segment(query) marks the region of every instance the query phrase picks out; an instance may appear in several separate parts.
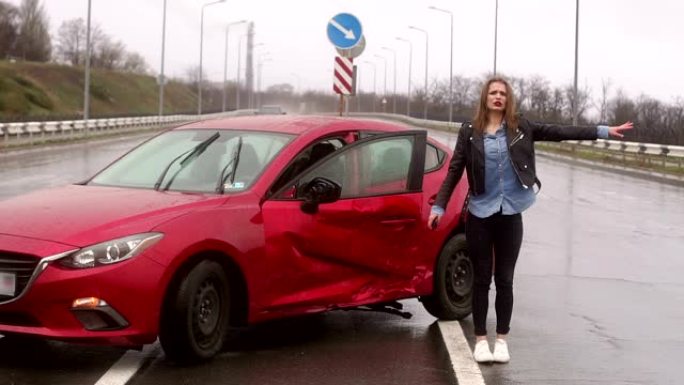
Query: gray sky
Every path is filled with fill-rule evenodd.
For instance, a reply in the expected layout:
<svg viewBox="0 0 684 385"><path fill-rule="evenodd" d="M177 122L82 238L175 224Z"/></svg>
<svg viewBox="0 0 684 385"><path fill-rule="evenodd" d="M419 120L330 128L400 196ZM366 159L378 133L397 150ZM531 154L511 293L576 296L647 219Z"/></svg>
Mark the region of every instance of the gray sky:
<svg viewBox="0 0 684 385"><path fill-rule="evenodd" d="M259 52L269 52L273 61L264 64L262 87L277 83L288 82L296 87L299 79L302 89L332 90L332 73L335 50L325 35L329 18L340 12L352 13L360 19L367 43L366 50L355 62L370 61L377 64L377 90L383 92L383 61L374 55L379 54L387 57L388 92L393 88L393 61L391 53L380 48L386 46L397 50L397 92L406 93L408 73L408 44L395 40L398 35L413 41L413 87L424 87L425 35L407 28L411 24L429 31L429 78L449 79L449 15L428 9L429 4L454 12L454 74L475 77L493 69L494 11L495 0L311 0L228 0L224 3L207 7L205 13L204 48L204 73L217 82L223 78L224 32L226 23L243 19L254 21ZM684 2L673 0L582 0L580 6L579 82L592 88L592 96L597 96L602 79L612 81L613 93L620 86L631 98L643 93L669 103L684 92L684 77L679 69L683 62L681 20L684 10ZM518 76L543 75L554 85L572 84L574 68L575 0L499 0L498 72ZM107 34L123 42L129 50L141 53L155 71L159 71L161 59L162 0L92 0L92 18ZM200 17L201 5L210 1L188 0L167 0L166 72L168 76L183 76L187 68L199 64ZM54 32L65 19L87 16L87 0L43 0ZM229 79L234 80L236 75L237 39L247 29L241 26L230 28ZM361 66L361 89L372 90L372 66ZM8 0L16 5L21 0Z"/></svg>

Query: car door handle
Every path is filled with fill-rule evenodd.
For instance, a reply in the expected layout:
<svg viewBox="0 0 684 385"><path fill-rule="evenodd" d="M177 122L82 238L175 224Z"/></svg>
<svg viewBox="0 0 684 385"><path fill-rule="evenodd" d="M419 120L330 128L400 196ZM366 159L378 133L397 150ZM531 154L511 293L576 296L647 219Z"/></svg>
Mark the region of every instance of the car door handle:
<svg viewBox="0 0 684 385"><path fill-rule="evenodd" d="M416 222L416 218L404 218L400 219L393 219L383 220L379 223L383 224L381 225L392 226L407 225L412 224Z"/></svg>
<svg viewBox="0 0 684 385"><path fill-rule="evenodd" d="M435 204L436 198L436 194L432 195L428 200L428 204L431 206Z"/></svg>

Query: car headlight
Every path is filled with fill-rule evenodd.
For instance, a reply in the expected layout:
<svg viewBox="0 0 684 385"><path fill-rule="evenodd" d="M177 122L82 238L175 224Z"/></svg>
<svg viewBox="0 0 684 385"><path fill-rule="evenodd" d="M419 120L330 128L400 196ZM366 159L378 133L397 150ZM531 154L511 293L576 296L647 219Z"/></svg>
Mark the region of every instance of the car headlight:
<svg viewBox="0 0 684 385"><path fill-rule="evenodd" d="M66 267L78 269L109 265L120 262L133 257L139 254L159 241L163 237L163 233L142 233L101 243L81 249L61 259L60 264Z"/></svg>

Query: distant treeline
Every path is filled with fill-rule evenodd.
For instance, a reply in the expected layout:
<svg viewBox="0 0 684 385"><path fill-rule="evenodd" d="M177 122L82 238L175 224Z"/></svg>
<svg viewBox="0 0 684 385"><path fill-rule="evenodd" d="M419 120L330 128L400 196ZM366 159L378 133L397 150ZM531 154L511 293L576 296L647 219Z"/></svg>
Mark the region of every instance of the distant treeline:
<svg viewBox="0 0 684 385"><path fill-rule="evenodd" d="M9 59L42 62L53 62L78 66L83 66L85 61L86 41L86 26L82 17L63 22L59 28L56 36L49 36L49 19L40 0L22 0L19 8L4 1L0 0L0 59ZM148 66L142 56L137 53L127 51L123 43L113 39L102 31L98 24L91 26L91 66L95 68L118 70L142 74L148 72Z"/></svg>
<svg viewBox="0 0 684 385"><path fill-rule="evenodd" d="M634 121L636 129L626 133L625 140L676 145L684 145L684 99L678 98L668 104L643 94L635 99L629 97L618 88L614 91L610 81L604 81L600 91L594 95L587 87L579 88L577 100L580 124L592 125L597 124L617 125L627 121ZM518 111L531 120L552 123L571 124L574 94L572 85L554 86L540 75L528 78L506 77L511 82L517 101ZM423 85L412 84L410 115L422 119L427 98L427 119L448 121L449 83L448 79L431 81L426 99ZM336 111L339 98L329 92L310 92L295 96L292 85L282 84L269 87L262 97L264 103L279 103L294 106L299 105L308 110ZM487 76L476 78L454 76L453 81L453 121L460 122L472 119L482 85ZM349 110L353 112L393 112L394 103L391 93L385 97L386 104L382 103L383 95L362 88L359 97L349 97ZM407 98L405 93L396 96L396 113L407 114Z"/></svg>

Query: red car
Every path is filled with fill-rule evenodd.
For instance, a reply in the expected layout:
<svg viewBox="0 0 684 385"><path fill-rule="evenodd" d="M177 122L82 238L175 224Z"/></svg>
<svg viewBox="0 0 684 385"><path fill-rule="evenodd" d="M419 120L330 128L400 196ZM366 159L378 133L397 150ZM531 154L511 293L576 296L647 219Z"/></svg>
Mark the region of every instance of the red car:
<svg viewBox="0 0 684 385"><path fill-rule="evenodd" d="M183 362L210 358L221 350L229 327L315 312L362 307L393 312L399 304L396 300L418 296L430 314L443 319L459 319L469 315L473 272L467 255L461 214L468 184L463 178L437 231L430 231L426 225L431 203L448 168L451 150L427 137L425 132L386 122L325 117L262 116L198 122L169 130L143 143L83 183L35 192L0 202L0 334L12 336L28 335L70 341L139 346L159 339L168 358Z"/></svg>

